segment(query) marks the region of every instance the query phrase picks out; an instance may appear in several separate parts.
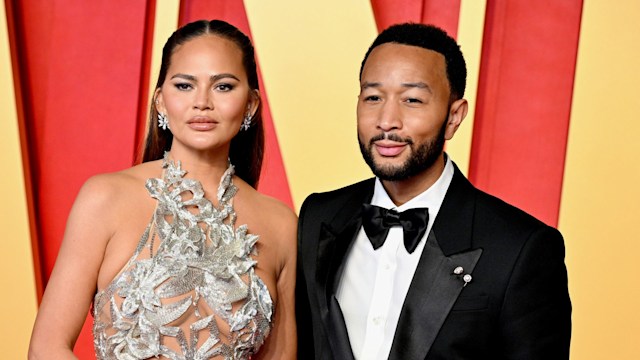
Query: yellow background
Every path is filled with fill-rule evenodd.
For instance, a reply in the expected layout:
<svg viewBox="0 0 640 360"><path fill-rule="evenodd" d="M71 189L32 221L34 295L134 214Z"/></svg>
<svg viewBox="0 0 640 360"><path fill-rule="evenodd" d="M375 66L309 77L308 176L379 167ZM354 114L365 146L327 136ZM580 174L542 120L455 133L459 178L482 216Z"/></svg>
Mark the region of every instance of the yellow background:
<svg viewBox="0 0 640 360"><path fill-rule="evenodd" d="M3 345L0 357L8 359L24 359L37 307L37 301L34 277L25 188L18 129L16 106L4 2L0 6L0 210L0 288L2 300L0 307L0 337Z"/></svg>
<svg viewBox="0 0 640 360"><path fill-rule="evenodd" d="M573 321L572 360L640 359L640 286L636 278L640 239L636 226L640 212L640 143L637 139L640 129L640 102L637 97L640 72L640 2L636 0L603 1L585 0L584 5L560 216L560 228L566 239L570 291L574 308ZM370 175L359 154L355 130L355 109L358 86L357 76L362 56L377 32L369 0L303 2L298 0L244 0L296 208L310 192L335 188L361 179ZM0 227L3 231L0 241L0 284L3 294L0 316L2 323L3 359L24 359L36 306L36 300L16 113L3 1L0 5L0 163L3 169L0 175ZM462 0L459 39L469 65L468 99L473 110L486 1ZM159 0L157 6L152 81L157 70L162 44L177 24L178 0ZM468 166L472 125L471 115L447 148L464 171Z"/></svg>
<svg viewBox="0 0 640 360"><path fill-rule="evenodd" d="M575 86L570 127L559 227L566 239L570 292L574 306L573 323L572 359L640 359L640 283L637 276L640 251L640 237L638 233L640 210L640 103L637 92L640 79L640 1L630 0L612 2L591 0L584 2Z"/></svg>

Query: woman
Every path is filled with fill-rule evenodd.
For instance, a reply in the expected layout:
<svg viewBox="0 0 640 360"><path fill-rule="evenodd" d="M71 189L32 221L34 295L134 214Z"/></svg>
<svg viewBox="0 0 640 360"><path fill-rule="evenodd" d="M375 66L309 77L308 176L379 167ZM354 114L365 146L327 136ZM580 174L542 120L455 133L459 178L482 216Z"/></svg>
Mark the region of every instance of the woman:
<svg viewBox="0 0 640 360"><path fill-rule="evenodd" d="M87 181L80 191L70 215L61 249L41 304L32 335L29 354L32 359L73 358L72 349L91 303L94 317L94 342L98 359L257 359L283 359L296 357L296 336L294 312L296 217L284 204L256 192L263 154L263 137L257 75L253 48L248 38L229 23L214 20L191 23L177 30L164 45L162 63L152 106L142 164L119 172L95 176Z"/></svg>

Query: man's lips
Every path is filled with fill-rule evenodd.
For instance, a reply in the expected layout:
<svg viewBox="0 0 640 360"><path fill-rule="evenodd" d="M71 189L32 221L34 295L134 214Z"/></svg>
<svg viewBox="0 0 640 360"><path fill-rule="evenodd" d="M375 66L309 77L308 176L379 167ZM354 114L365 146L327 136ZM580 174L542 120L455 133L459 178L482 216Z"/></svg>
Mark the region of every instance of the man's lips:
<svg viewBox="0 0 640 360"><path fill-rule="evenodd" d="M403 151L407 145L407 143L398 142L390 141L378 141L374 143L375 150L382 156L387 157L391 157L399 155Z"/></svg>

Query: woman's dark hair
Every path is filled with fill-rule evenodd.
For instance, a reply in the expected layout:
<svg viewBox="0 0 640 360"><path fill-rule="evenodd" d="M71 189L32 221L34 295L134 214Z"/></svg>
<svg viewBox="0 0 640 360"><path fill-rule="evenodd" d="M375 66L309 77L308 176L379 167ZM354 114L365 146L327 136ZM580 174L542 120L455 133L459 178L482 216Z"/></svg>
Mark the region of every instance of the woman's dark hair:
<svg viewBox="0 0 640 360"><path fill-rule="evenodd" d="M171 60L171 56L177 47L194 38L205 35L215 35L228 40L236 44L242 52L242 61L248 80L248 84L251 90L257 93L259 89L259 84L253 46L249 38L237 28L226 22L219 20L200 20L185 25L174 32L163 47L162 58L156 89L160 88L164 83ZM235 167L235 174L255 188L259 182L264 150L264 133L261 112L261 103L253 117L251 128L241 131L231 140L229 157L231 162ZM142 155L142 162L157 160L163 158L165 152L171 148L173 137L170 131L160 129L157 125L157 112L154 101L152 100Z"/></svg>

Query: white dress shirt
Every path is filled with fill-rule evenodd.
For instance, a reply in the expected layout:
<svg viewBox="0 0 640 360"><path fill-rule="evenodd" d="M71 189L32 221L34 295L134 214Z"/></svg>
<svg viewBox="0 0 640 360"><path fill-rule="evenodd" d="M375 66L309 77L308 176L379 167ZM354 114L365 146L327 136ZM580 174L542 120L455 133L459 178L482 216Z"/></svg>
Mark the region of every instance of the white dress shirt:
<svg viewBox="0 0 640 360"><path fill-rule="evenodd" d="M373 359L387 359L390 352L400 312L426 242L426 238L430 232L454 173L453 165L447 155L445 167L439 179L427 190L400 206L396 207L386 192L380 180L376 179L373 197L371 204L401 212L408 209L426 207L430 210L427 230L414 252L410 254L406 251L403 241L403 230L401 226L395 226L391 228L384 244L379 249L374 250L362 227L353 245L346 257L345 268L339 283L336 296L343 314L352 350L356 359L368 360Z"/></svg>

